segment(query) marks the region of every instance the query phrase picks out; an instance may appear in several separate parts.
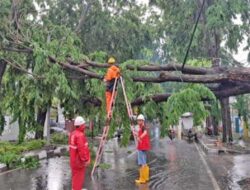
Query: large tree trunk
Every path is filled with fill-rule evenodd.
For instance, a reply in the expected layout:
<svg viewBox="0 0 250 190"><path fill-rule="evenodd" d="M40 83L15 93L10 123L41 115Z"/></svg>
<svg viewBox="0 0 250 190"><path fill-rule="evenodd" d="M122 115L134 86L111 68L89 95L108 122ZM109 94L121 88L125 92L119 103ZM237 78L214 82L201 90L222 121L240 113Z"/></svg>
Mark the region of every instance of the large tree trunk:
<svg viewBox="0 0 250 190"><path fill-rule="evenodd" d="M37 117L37 121L38 127L36 129L35 135L35 139L43 139L43 129L46 118L46 115L47 111L45 108L44 110L40 109L38 111Z"/></svg>
<svg viewBox="0 0 250 190"><path fill-rule="evenodd" d="M217 123L216 118L212 116L212 122L214 135L217 136L219 135L218 130L218 121Z"/></svg>
<svg viewBox="0 0 250 190"><path fill-rule="evenodd" d="M223 129L223 142L227 142L227 135L228 137L229 142L231 142L233 141L232 131L231 122L230 109L229 102L229 98L222 98L221 100L220 98L221 108L222 119Z"/></svg>
<svg viewBox="0 0 250 190"><path fill-rule="evenodd" d="M248 140L249 138L248 130L249 130L248 122L248 118L247 115L244 115L243 118L243 138L244 140Z"/></svg>
<svg viewBox="0 0 250 190"><path fill-rule="evenodd" d="M208 116L206 119L206 127L209 128L212 126L212 121L211 116Z"/></svg>
<svg viewBox="0 0 250 190"><path fill-rule="evenodd" d="M232 127L231 116L229 102L229 98L227 98L227 111L226 109L227 113L227 127L228 131L227 129L228 135L228 141L231 142L233 141Z"/></svg>
<svg viewBox="0 0 250 190"><path fill-rule="evenodd" d="M1 83L4 73L6 69L6 66L7 64L4 60L0 59L0 86L1 88Z"/></svg>

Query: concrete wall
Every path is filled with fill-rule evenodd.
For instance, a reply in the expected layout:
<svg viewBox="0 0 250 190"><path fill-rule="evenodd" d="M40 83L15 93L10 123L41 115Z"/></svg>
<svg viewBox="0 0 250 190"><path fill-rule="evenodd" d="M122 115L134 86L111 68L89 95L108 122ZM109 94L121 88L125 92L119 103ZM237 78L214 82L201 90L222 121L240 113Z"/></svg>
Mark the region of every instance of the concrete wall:
<svg viewBox="0 0 250 190"><path fill-rule="evenodd" d="M5 120L6 122L4 127L4 131L3 132L1 137L0 135L0 140L3 141L14 141L18 139L19 129L18 124L17 122L11 123L11 119L10 116L5 116Z"/></svg>

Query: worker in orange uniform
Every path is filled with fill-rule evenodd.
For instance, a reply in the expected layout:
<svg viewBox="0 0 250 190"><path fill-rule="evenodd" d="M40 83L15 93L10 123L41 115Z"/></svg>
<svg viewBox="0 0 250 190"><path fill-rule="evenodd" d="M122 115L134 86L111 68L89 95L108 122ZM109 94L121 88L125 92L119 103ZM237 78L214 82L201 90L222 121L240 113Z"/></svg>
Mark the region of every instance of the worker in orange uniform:
<svg viewBox="0 0 250 190"><path fill-rule="evenodd" d="M137 143L138 157L138 165L140 166L139 173L139 179L138 179L134 181L138 184L142 184L147 182L148 180L149 182L149 167L147 164L146 152L150 150L150 140L149 133L148 129L145 124L145 119L143 115L141 114L137 117L137 121L139 128L138 134L136 135L137 137L138 145Z"/></svg>
<svg viewBox="0 0 250 190"><path fill-rule="evenodd" d="M75 130L70 133L69 140L70 163L72 174L72 190L82 190L83 185L85 176L85 172L86 166L90 164L90 152L88 146L87 138L85 136L85 121L82 117L78 116L75 120L74 122Z"/></svg>
<svg viewBox="0 0 250 190"><path fill-rule="evenodd" d="M104 77L104 81L106 84L106 94L105 92L106 100L106 109L108 116L109 118L112 104L111 106L111 101L113 89L114 87L115 79L120 77L120 71L119 67L115 65L116 61L114 57L110 57L108 60L108 64L110 65L105 76Z"/></svg>

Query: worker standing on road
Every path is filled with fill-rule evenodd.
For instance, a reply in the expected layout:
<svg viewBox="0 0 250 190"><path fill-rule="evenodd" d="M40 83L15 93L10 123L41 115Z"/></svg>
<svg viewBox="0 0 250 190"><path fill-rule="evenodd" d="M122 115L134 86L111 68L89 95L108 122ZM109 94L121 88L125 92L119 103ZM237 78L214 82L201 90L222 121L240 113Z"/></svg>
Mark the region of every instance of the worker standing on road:
<svg viewBox="0 0 250 190"><path fill-rule="evenodd" d="M138 184L147 183L145 182L149 181L149 166L147 165L146 152L150 150L150 141L149 132L145 124L145 119L143 115L141 113L137 118L137 122L139 126L139 130L137 136L138 145L137 143L138 155L138 165L140 166L139 173L139 179L134 181Z"/></svg>
<svg viewBox="0 0 250 190"><path fill-rule="evenodd" d="M105 92L106 100L106 109L108 116L109 117L110 117L111 105L111 101L113 89L114 87L115 79L120 77L120 71L119 67L115 65L116 61L114 57L110 57L108 60L108 64L111 66L108 69L104 78L104 82L106 83L106 94Z"/></svg>
<svg viewBox="0 0 250 190"><path fill-rule="evenodd" d="M85 120L81 117L79 116L75 118L74 125L76 129L70 133L69 140L70 161L70 163L72 174L72 190L82 190L83 182L84 184L85 170L86 166L90 164L90 151L89 151L87 139L84 132L85 130Z"/></svg>

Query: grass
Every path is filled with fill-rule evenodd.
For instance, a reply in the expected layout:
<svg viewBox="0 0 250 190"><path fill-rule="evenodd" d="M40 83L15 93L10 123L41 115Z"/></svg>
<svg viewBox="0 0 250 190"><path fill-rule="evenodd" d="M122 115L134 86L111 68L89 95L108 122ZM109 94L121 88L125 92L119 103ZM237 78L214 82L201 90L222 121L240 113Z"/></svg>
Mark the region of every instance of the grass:
<svg viewBox="0 0 250 190"><path fill-rule="evenodd" d="M43 140L29 140L31 141L27 141L20 144L8 142L0 142L0 155L4 154L8 152L14 153L16 154L20 154L26 151L37 150L35 149L40 149L45 145L45 141Z"/></svg>
<svg viewBox="0 0 250 190"><path fill-rule="evenodd" d="M99 167L102 169L110 169L111 167L111 165L106 163L103 163L99 164Z"/></svg>

